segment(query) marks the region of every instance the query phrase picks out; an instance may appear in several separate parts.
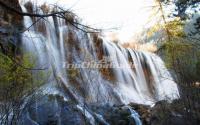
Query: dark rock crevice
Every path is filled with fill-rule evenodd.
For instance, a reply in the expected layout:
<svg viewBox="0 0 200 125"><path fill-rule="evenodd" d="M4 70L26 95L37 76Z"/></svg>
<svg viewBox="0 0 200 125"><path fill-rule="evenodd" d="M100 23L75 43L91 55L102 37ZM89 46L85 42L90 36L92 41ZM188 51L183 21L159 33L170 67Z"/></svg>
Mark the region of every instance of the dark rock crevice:
<svg viewBox="0 0 200 125"><path fill-rule="evenodd" d="M13 57L19 54L20 53L20 49L19 49L21 42L21 36L20 32L23 28L23 16L19 15L12 11L6 8L0 4L0 47L1 45L0 50L1 52L6 55L13 56ZM19 11L21 11L21 9L18 0L0 0L0 2L12 7Z"/></svg>

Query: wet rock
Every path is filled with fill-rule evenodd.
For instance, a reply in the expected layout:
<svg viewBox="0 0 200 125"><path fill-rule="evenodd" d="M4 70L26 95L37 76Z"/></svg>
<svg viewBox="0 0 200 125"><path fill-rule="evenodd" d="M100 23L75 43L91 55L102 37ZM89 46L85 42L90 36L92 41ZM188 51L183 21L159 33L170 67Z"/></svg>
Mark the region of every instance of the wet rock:
<svg viewBox="0 0 200 125"><path fill-rule="evenodd" d="M144 125L198 125L199 123L200 115L198 115L199 110L194 111L194 109L189 109L185 107L185 102L181 99L179 100L175 100L171 103L170 103L166 101L160 101L156 103L154 107L150 107L148 106L131 103L130 106L140 114L140 117Z"/></svg>
<svg viewBox="0 0 200 125"><path fill-rule="evenodd" d="M139 113L141 119L143 123L144 124L148 124L150 121L151 114L151 110L150 106L133 103L130 103L129 106L130 106Z"/></svg>
<svg viewBox="0 0 200 125"><path fill-rule="evenodd" d="M27 103L27 105L22 112L20 116L19 123L17 124L24 125L39 125L37 124L44 125L88 125L90 124L89 119L87 119L83 113L78 109L76 104L73 102L64 100L63 96L57 95L44 95L39 98L35 99L33 99L33 103L30 98L30 103ZM93 104L92 105L86 104L87 109L93 116L95 120L96 124L101 125L135 125L135 121L131 115L130 109L126 106L114 106L107 104L103 105Z"/></svg>
<svg viewBox="0 0 200 125"><path fill-rule="evenodd" d="M130 110L127 106L121 105L117 106L116 104L115 106L109 105L96 105L98 104L90 106L89 106L93 112L95 112L101 115L102 115L105 120L106 121L111 125L135 125L135 121L134 120L131 116L131 114Z"/></svg>
<svg viewBox="0 0 200 125"><path fill-rule="evenodd" d="M82 125L86 124L88 125L89 123L85 118L84 116L80 110L78 110L76 104L73 104L75 103L69 101L65 101L63 97L59 96L52 95L48 96L44 96L31 104L28 104L26 110L25 108L21 116L19 124L22 125L28 125L26 124L33 125L39 125L37 124L44 125Z"/></svg>

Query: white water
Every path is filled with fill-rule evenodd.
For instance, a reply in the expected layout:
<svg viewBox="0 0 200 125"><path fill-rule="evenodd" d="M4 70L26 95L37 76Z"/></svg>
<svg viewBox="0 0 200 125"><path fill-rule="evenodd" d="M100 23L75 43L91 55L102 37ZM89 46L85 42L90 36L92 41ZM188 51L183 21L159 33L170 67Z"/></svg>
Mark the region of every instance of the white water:
<svg viewBox="0 0 200 125"><path fill-rule="evenodd" d="M36 57L36 68L47 68L46 73L51 73L49 77L52 81L46 84L48 90L48 84L53 83L53 86L58 86L60 81L81 104L84 100L88 103L100 103L104 104L108 103L113 104L126 104L133 102L143 104L151 105L160 100L172 100L180 97L177 86L170 74L167 70L161 58L154 54L145 52L140 52L129 49L125 49L113 43L103 40L103 55L111 58L111 62L114 64L123 66L123 68L112 68L115 80L109 80L105 79L99 69L91 68L79 68L71 73L63 66L68 63L79 64L82 62L100 61L97 57L96 49L90 35L83 32L69 25L65 24L65 21L57 18L58 27L55 26L55 20L51 17L46 18L30 28L33 22L31 18L26 16L24 19L24 26L30 29L23 33L23 47L25 51L34 54L33 62ZM95 124L91 114L87 111L86 115L88 119L90 119L91 124ZM74 78L76 82L70 80L69 76L73 74L75 72ZM134 67L130 67L130 62L134 63ZM26 12L26 8L22 6L23 12ZM132 112L134 119L139 116L133 114ZM43 28L43 33L38 29ZM82 111L82 107L77 107ZM41 14L42 10L38 10ZM139 121L137 125L140 125Z"/></svg>
<svg viewBox="0 0 200 125"><path fill-rule="evenodd" d="M134 120L136 124L137 125L142 125L142 123L139 118L140 117L138 113L128 106L124 107L127 108L131 114L131 116Z"/></svg>

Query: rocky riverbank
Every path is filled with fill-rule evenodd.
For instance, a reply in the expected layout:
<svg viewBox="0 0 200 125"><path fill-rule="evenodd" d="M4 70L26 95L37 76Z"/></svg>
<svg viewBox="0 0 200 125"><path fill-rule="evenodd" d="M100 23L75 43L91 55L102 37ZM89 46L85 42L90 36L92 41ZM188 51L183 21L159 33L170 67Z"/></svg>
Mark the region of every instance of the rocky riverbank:
<svg viewBox="0 0 200 125"><path fill-rule="evenodd" d="M45 124L56 125L59 123L59 125L68 125L91 124L91 120L87 115L88 111L94 118L96 124L103 125L108 125L106 124L115 125L135 125L136 121L131 117L130 109L138 112L140 120L141 120L143 125L198 125L200 117L200 113L198 110L200 107L200 105L196 105L196 110L192 109L189 109L183 105L183 100L176 100L171 103L164 101L157 102L153 107L132 103L128 105L111 105L107 104L103 105L95 104L87 104L83 105L83 113L78 107L77 109L77 104L70 101L66 101L62 96L58 95L45 95L47 96L42 96L36 101L32 102L32 104L27 106L27 107L23 112L21 116L21 125L29 123L31 125L35 125L35 123L41 124Z"/></svg>

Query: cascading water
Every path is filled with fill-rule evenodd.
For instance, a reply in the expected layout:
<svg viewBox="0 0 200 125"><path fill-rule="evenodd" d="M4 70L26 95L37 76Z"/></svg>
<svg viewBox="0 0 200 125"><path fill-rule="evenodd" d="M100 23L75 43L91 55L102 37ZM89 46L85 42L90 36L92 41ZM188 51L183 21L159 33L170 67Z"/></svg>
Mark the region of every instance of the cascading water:
<svg viewBox="0 0 200 125"><path fill-rule="evenodd" d="M111 56L112 56L112 62L118 66L123 66L122 68L116 69L115 68L115 73L117 77L118 85L118 87L121 97L125 103L135 102L143 104L150 104L159 100L162 100L167 99L172 100L179 97L178 89L176 84L170 74L167 70L161 58L154 54L146 52L140 52L129 49L126 49L119 47L113 43L104 42L104 46L107 53ZM129 66L129 61L133 62L134 66Z"/></svg>
<svg viewBox="0 0 200 125"><path fill-rule="evenodd" d="M142 104L150 105L160 100L171 100L179 98L179 92L176 84L164 65L163 61L156 55L151 53L135 51L130 49L126 49L114 43L109 42L100 38L97 40L101 45L95 43L95 40L91 34L88 34L66 23L64 19L60 19L56 17L46 17L45 20L38 21L34 26L32 26L33 22L31 17L25 16L24 19L24 27L30 30L28 30L23 33L23 45L24 51L32 53L37 60L36 64L36 68L44 68L47 73L51 72L48 78L52 80L44 85L44 92L51 94L54 93L61 93L68 100L72 99L77 101L77 109L84 113L83 106L85 102L87 103L108 104L127 104L131 102ZM98 57L106 57L108 62L113 66L102 73L101 68L89 67L82 67L79 64L95 64L103 61ZM89 109L85 114L90 121L90 124L95 124L94 115ZM134 111L130 109L132 116L135 120L137 125L141 125L139 117ZM66 68L70 63L80 67L76 68ZM111 80L104 77L106 72L110 72ZM32 12L34 12L43 14L42 9L37 9ZM105 120L98 114L95 116L99 118L106 124ZM23 12L27 12L26 8L22 5ZM63 88L62 92L58 91ZM58 87L65 87L61 88Z"/></svg>

